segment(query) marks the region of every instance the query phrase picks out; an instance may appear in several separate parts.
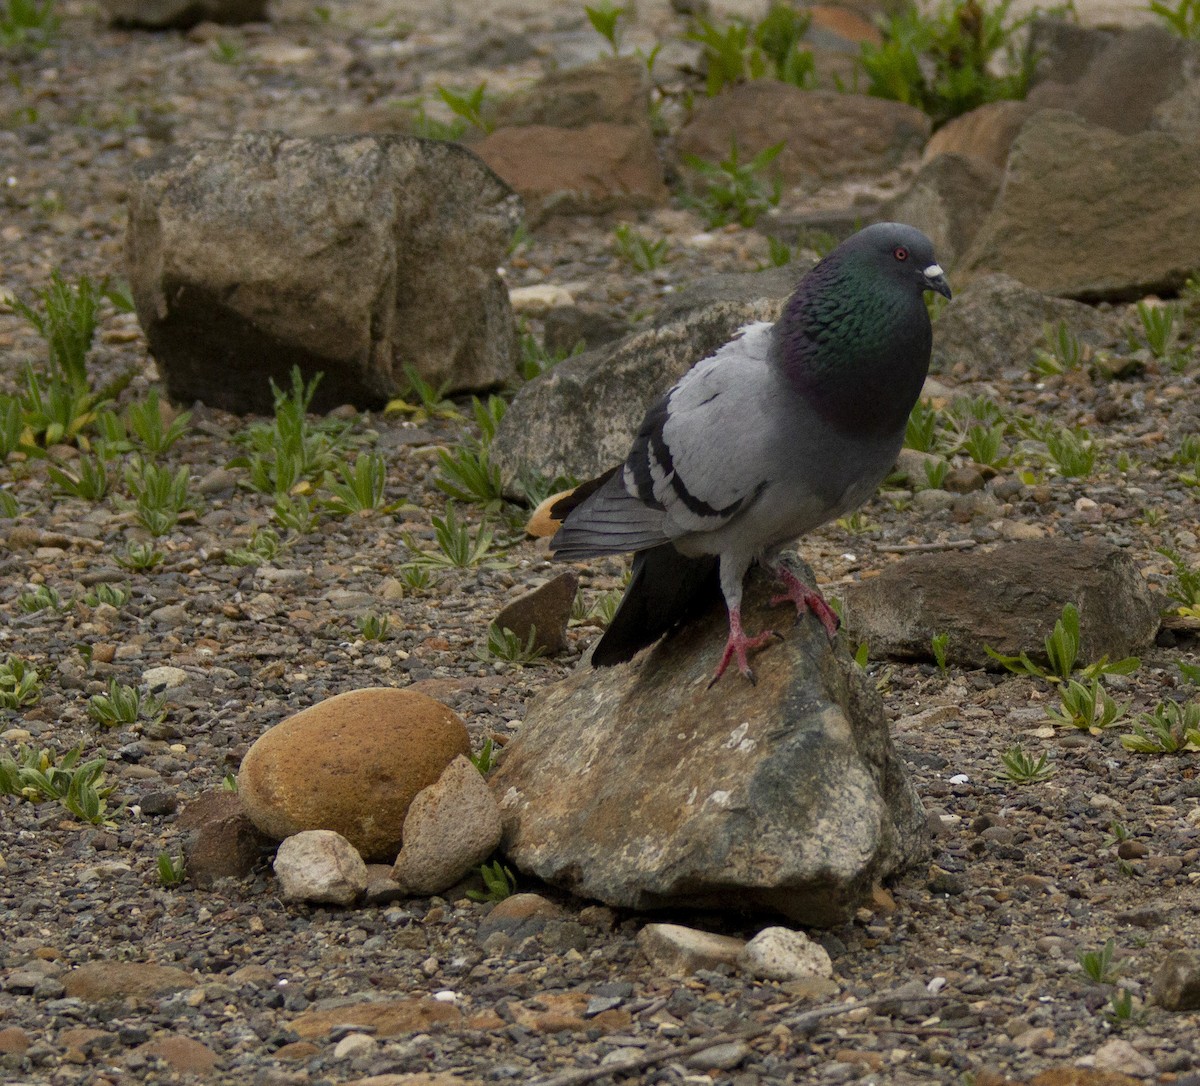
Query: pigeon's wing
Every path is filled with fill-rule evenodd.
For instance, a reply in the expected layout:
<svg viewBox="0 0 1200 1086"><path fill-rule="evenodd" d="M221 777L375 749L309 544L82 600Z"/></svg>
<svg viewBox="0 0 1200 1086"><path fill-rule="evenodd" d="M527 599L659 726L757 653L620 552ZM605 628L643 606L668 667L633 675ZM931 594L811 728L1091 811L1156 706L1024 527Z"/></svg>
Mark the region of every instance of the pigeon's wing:
<svg viewBox="0 0 1200 1086"><path fill-rule="evenodd" d="M723 526L762 491L762 405L769 379L766 361L771 325L757 322L742 329L738 336L692 369L647 412L621 471L583 486L595 488L585 500L562 499L554 508L568 515L550 545L557 558L575 558L645 550L681 536L715 530Z"/></svg>
<svg viewBox="0 0 1200 1086"><path fill-rule="evenodd" d="M757 322L742 329L740 335L691 370L647 415L621 473L626 490L647 507L662 511L665 534L670 538L717 531L753 503L769 482L772 398L778 394L767 362L771 324Z"/></svg>

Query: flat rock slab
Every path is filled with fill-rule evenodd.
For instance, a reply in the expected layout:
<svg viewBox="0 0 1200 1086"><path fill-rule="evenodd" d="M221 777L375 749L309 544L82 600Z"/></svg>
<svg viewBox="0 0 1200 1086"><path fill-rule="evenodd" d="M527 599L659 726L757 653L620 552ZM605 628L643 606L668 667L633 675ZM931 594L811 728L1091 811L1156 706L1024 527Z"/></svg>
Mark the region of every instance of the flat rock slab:
<svg viewBox="0 0 1200 1086"><path fill-rule="evenodd" d="M755 573L749 579L745 610L748 631L775 626L785 637L755 655L756 686L731 670L713 689L707 689L728 633L723 606L621 666L594 670L588 663L533 702L520 733L506 748L491 782L504 812L503 852L520 870L609 905L645 909L691 906L736 911L771 909L803 924L839 923L869 893L874 883L925 856L925 815L891 744L879 697L840 644L835 651L818 620L766 604L774 586Z"/></svg>
<svg viewBox="0 0 1200 1086"><path fill-rule="evenodd" d="M515 375L515 327L506 289L496 273L521 214L519 199L478 157L457 144L400 136L300 138L262 132L171 148L138 167L130 188L126 258L137 314L173 400L198 400L234 412L272 410L271 378L286 387L293 365L307 377L323 372L312 409L323 410L345 403L374 407L407 389L406 362L432 384L453 391L493 388Z"/></svg>
<svg viewBox="0 0 1200 1086"><path fill-rule="evenodd" d="M1107 654L1113 660L1140 653L1152 644L1159 625L1159 607L1130 554L1106 542L1051 539L1008 543L986 552L920 554L894 563L876 577L845 589L845 627L853 639L868 642L873 656L923 660L931 657L931 637L948 634L947 658L953 665L998 667L985 651L985 644L1003 655L1026 654L1045 664L1044 642L1068 601L1075 604L1080 614L1081 659L1092 662Z"/></svg>

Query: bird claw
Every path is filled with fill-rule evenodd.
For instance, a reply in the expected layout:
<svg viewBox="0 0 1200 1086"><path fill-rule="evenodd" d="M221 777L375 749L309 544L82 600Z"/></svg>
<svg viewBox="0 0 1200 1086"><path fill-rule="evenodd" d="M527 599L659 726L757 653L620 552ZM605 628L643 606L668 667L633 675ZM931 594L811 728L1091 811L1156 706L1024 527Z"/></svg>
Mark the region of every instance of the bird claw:
<svg viewBox="0 0 1200 1086"><path fill-rule="evenodd" d="M835 638L840 625L840 619L818 591L806 585L784 566L776 570L776 575L783 583L786 590L783 594L773 597L770 602L772 606L788 602L795 604L798 616L810 611L821 621L831 641Z"/></svg>
<svg viewBox="0 0 1200 1086"><path fill-rule="evenodd" d="M762 648L773 639L784 640L777 631L769 630L751 638L742 633L739 622L737 629L731 631L720 662L713 677L706 688L711 689L722 676L731 660L736 659L739 671L752 685L756 685L757 679L749 666L747 657L748 653Z"/></svg>

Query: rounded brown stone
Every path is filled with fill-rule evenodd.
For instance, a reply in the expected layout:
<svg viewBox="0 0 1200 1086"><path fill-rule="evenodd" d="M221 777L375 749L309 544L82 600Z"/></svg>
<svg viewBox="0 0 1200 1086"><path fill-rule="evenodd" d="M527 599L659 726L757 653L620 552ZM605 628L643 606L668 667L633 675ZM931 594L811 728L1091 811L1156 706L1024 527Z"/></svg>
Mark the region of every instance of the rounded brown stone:
<svg viewBox="0 0 1200 1086"><path fill-rule="evenodd" d="M409 805L417 792L435 782L455 756L469 753L469 736L460 718L445 705L416 691L388 688L371 688L338 695L282 721L261 736L245 754L238 776L238 792L248 816L261 831L277 840L305 830L331 829L349 840L366 860L394 860L401 844L401 831Z"/></svg>

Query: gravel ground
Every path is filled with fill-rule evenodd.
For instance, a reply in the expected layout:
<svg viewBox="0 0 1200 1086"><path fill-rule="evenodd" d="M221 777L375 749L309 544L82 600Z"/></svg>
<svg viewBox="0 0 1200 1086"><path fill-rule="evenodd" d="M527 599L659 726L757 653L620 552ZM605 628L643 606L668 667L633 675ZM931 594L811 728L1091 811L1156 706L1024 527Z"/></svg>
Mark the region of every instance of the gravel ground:
<svg viewBox="0 0 1200 1086"><path fill-rule="evenodd" d="M165 560L149 573L120 569L114 557L143 534L116 499L95 504L55 495L44 462L7 462L0 480L21 505L0 558L0 649L33 663L44 679L37 705L0 712L0 743L106 753L120 811L109 828L78 824L57 805L0 800L0 1076L6 1083L165 1082L215 1059L208 1079L228 1083L341 1083L380 1073L449 1070L485 1081L526 1081L667 1041L680 1044L754 1023L768 1031L740 1049L664 1061L637 1081L719 1083L847 1082L958 1083L988 1071L1020 1077L1092 1056L1115 1036L1133 1045L1097 1061L1145 1078L1181 1082L1200 1061L1200 1019L1149 1004L1150 979L1170 950L1200 945L1200 780L1196 753L1145 756L1122 748L1120 725L1098 737L1049 725L1047 685L1032 679L924 665L870 663L935 830L933 867L899 883L844 927L817 935L833 957L841 997L871 997L907 984L907 997L791 1032L781 1023L805 1007L803 985L753 982L720 969L678 983L655 974L633 943L643 919L559 898L565 916L521 942L488 939L487 905L435 898L341 911L283 905L269 873L211 891L160 886L157 857L179 849L176 811L234 771L247 746L270 725L328 695L372 685L416 685L454 707L477 739L514 733L529 697L570 670L597 630L577 622L567 654L526 668L480 658L488 623L502 604L552 572L543 544L520 539L518 513L496 522L508 565L442 575L428 591L401 591L395 572L406 559L405 532L426 547L445 498L433 485L437 448L460 440L462 422L350 415L351 445L385 453L392 514L327 520L260 566L229 565L229 555L271 521L270 505L227 466L249 421L200 408L166 462L187 467L201 497L196 516L159 541ZM496 87L519 85L540 70L541 57L474 72L463 61L478 32L448 4L432 19L417 5L319 9L283 3L272 26L153 35L104 29L93 5L66 3L61 41L37 57L12 61L0 90L0 290L28 299L52 272L120 276L126 178L133 163L164 143L259 127L296 128L327 115L486 75ZM1171 566L1156 548L1171 543L1197 566L1198 494L1171 459L1198 424L1195 359L1182 375L1152 364L1128 381L1018 376L979 386L942 374L955 393L978 394L1061 425L1086 424L1102 441L1099 465L1088 478L1023 481L1010 471L938 512L916 514L899 491L874 499L855 522L818 531L803 547L828 592L895 559L894 546L969 538L981 543L1038 532L1107 539L1129 549L1153 583L1166 588ZM512 284L575 283L622 318L652 313L666 292L710 271L750 270L766 260L766 238L744 229L706 235L692 212L667 209L645 220L671 243L673 260L654 273L632 273L611 254L611 222L563 221L538 230L505 269ZM413 998L449 992L460 1018L425 1030L340 1044L338 1034L308 1043L296 1025L301 1013L351 997ZM169 964L196 974L185 991L122 1001L67 998L62 978L71 967L91 960ZM104 729L87 716L88 697L164 664L185 671L162 720ZM1138 712L1168 697L1196 701L1176 663L1197 663L1196 642L1181 635L1145 654L1139 671L1109 686ZM106 304L93 365L100 377L136 371L122 404L141 398L157 379L135 320ZM528 31L561 54L589 40L572 5L505 5L487 13L497 48ZM1133 1013L1128 1023L1106 1018L1114 986L1089 979L1076 958L1110 940ZM11 391L22 361L45 356L26 323L0 307L1 378ZM1000 754L1016 743L1052 759L1049 780L1021 784L1000 778ZM619 563L580 566L585 604L620 585ZM88 605L84 595L107 581L130 587L124 606ZM26 613L20 598L40 584L57 590L62 608ZM390 639L364 642L356 623L367 612L390 617ZM744 935L762 923L689 916L684 921ZM791 193L787 210L824 206L830 194ZM159 1043L179 1035L201 1043L209 1055Z"/></svg>

